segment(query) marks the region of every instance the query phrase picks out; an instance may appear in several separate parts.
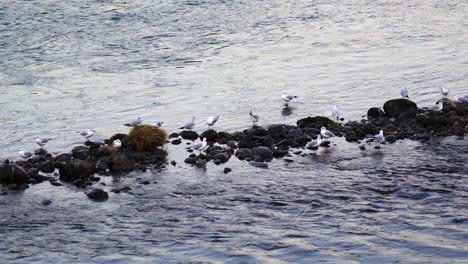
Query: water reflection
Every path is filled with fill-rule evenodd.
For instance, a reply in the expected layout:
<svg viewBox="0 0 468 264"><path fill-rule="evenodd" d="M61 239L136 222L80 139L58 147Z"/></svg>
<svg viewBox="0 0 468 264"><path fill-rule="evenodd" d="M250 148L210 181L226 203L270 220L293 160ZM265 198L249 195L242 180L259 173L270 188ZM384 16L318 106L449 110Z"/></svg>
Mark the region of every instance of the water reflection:
<svg viewBox="0 0 468 264"><path fill-rule="evenodd" d="M293 113L294 107L286 106L282 109L281 114L283 116L289 116Z"/></svg>

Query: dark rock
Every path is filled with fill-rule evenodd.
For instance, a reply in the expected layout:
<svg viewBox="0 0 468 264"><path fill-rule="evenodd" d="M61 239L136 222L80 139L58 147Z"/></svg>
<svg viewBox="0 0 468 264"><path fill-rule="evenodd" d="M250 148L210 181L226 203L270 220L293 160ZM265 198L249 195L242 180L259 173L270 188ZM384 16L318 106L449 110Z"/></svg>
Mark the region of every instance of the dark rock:
<svg viewBox="0 0 468 264"><path fill-rule="evenodd" d="M352 131L347 132L345 135L345 137L346 141L350 142L354 142L359 140L358 136L353 132L355 131L350 130Z"/></svg>
<svg viewBox="0 0 468 264"><path fill-rule="evenodd" d="M196 163L196 159L192 157L189 157L185 159L184 162L190 164L195 164Z"/></svg>
<svg viewBox="0 0 468 264"><path fill-rule="evenodd" d="M303 136L296 137L294 140L294 142L297 143L293 145L302 147L304 146L311 140L311 136L307 135L301 135Z"/></svg>
<svg viewBox="0 0 468 264"><path fill-rule="evenodd" d="M267 135L268 135L268 131L262 127L256 127L258 126L250 128L246 131L247 133L255 136L263 137Z"/></svg>
<svg viewBox="0 0 468 264"><path fill-rule="evenodd" d="M44 156L48 154L48 151L43 148L38 148L40 149L36 149L34 152L34 155L40 156Z"/></svg>
<svg viewBox="0 0 468 264"><path fill-rule="evenodd" d="M314 117L309 117L298 120L296 124L300 128L313 127L311 128L332 127L337 126L335 122L326 117L320 116L316 116Z"/></svg>
<svg viewBox="0 0 468 264"><path fill-rule="evenodd" d="M286 150L274 149L273 151L273 155L275 158L279 158L283 157L288 154L288 151Z"/></svg>
<svg viewBox="0 0 468 264"><path fill-rule="evenodd" d="M99 158L96 164L95 170L97 171L95 172L104 172L108 170L109 168L109 158L104 156L104 157Z"/></svg>
<svg viewBox="0 0 468 264"><path fill-rule="evenodd" d="M178 145L182 143L181 139L176 139L171 142L173 145Z"/></svg>
<svg viewBox="0 0 468 264"><path fill-rule="evenodd" d="M39 169L32 167L34 168L31 168L27 170L27 174L31 176L34 175L38 174L39 173Z"/></svg>
<svg viewBox="0 0 468 264"><path fill-rule="evenodd" d="M285 136L286 130L286 126L284 125L278 124L280 125L272 125L268 127L268 134L275 139L282 138Z"/></svg>
<svg viewBox="0 0 468 264"><path fill-rule="evenodd" d="M416 104L412 101L407 99L393 99L386 102L385 102L384 106L384 110L387 117L391 118L400 116L402 113L407 112L417 112L418 108Z"/></svg>
<svg viewBox="0 0 468 264"><path fill-rule="evenodd" d="M104 201L108 199L109 197L108 193L101 189L94 189L87 193L88 198L89 198L96 201Z"/></svg>
<svg viewBox="0 0 468 264"><path fill-rule="evenodd" d="M222 163L224 163L228 161L230 157L228 154L224 153L219 153L213 156L213 160L218 160Z"/></svg>
<svg viewBox="0 0 468 264"><path fill-rule="evenodd" d="M225 169L224 167L223 173L227 174L228 173L232 171L232 169L228 167L226 167Z"/></svg>
<svg viewBox="0 0 468 264"><path fill-rule="evenodd" d="M85 146L77 146L72 149L72 154L73 158L82 160L86 160L88 156L88 154L89 148Z"/></svg>
<svg viewBox="0 0 468 264"><path fill-rule="evenodd" d="M54 162L50 161L52 160L48 160L44 162L43 162L38 165L38 169L42 172L45 173L53 173L55 171L55 167Z"/></svg>
<svg viewBox="0 0 468 264"><path fill-rule="evenodd" d="M466 132L466 130L462 127L458 126L454 126L453 129L453 133L455 136L464 137L464 136Z"/></svg>
<svg viewBox="0 0 468 264"><path fill-rule="evenodd" d="M174 160L173 159L170 163L172 164L170 165L176 166L177 162Z"/></svg>
<svg viewBox="0 0 468 264"><path fill-rule="evenodd" d="M56 181L49 181L50 184L54 186L62 186L62 184Z"/></svg>
<svg viewBox="0 0 468 264"><path fill-rule="evenodd" d="M181 132L180 135L183 139L190 140L195 140L199 137L197 133L193 131L185 130Z"/></svg>
<svg viewBox="0 0 468 264"><path fill-rule="evenodd" d="M385 116L385 112L381 109L377 107L373 107L368 110L367 115L368 119L376 118Z"/></svg>
<svg viewBox="0 0 468 264"><path fill-rule="evenodd" d="M60 179L67 182L70 182L74 180L80 178L84 178L82 179L88 178L94 174L94 165L93 163L77 159L73 159L75 160L68 161L64 166L59 169Z"/></svg>
<svg viewBox="0 0 468 264"><path fill-rule="evenodd" d="M359 147L361 150L365 150L366 149L364 145L360 145Z"/></svg>
<svg viewBox="0 0 468 264"><path fill-rule="evenodd" d="M255 148L254 148L252 152L252 156L257 157L255 156L259 156L261 159L262 160L267 161L272 159L273 157L273 152L270 148L262 146L260 146Z"/></svg>
<svg viewBox="0 0 468 264"><path fill-rule="evenodd" d="M245 148L241 148L236 152L235 156L240 160L243 160L249 158L251 155L251 151L252 153L251 149Z"/></svg>
<svg viewBox="0 0 468 264"><path fill-rule="evenodd" d="M64 153L60 154L56 156L55 155L54 161L57 163L65 163L71 160L72 154L70 153Z"/></svg>
<svg viewBox="0 0 468 264"><path fill-rule="evenodd" d="M13 164L0 164L0 183L5 184L15 184L20 185L29 182L29 176L25 170L21 167L17 165Z"/></svg>
<svg viewBox="0 0 468 264"><path fill-rule="evenodd" d="M38 164L44 162L48 160L45 156L34 156L28 159L28 163L33 164ZM25 167L24 164L21 166Z"/></svg>
<svg viewBox="0 0 468 264"><path fill-rule="evenodd" d="M95 181L96 182L100 181L101 178L96 176L94 176L90 178L91 181Z"/></svg>
<svg viewBox="0 0 468 264"><path fill-rule="evenodd" d="M210 129L208 130L203 132L200 136L201 139L206 138L207 141L211 142L215 142L217 139L218 134L217 131L213 130L214 129Z"/></svg>
<svg viewBox="0 0 468 264"><path fill-rule="evenodd" d="M94 154L97 158L104 157L109 157L112 153L116 151L116 149L112 147L104 146L97 149L95 149Z"/></svg>
<svg viewBox="0 0 468 264"><path fill-rule="evenodd" d="M316 135L320 134L320 129L310 127L306 127L302 129L303 133L308 135L312 137L312 136L316 136Z"/></svg>
<svg viewBox="0 0 468 264"><path fill-rule="evenodd" d="M379 131L375 125L371 123L366 123L359 126L355 129L355 132L358 138L363 138L367 135L369 134L373 136L374 135L378 133Z"/></svg>
<svg viewBox="0 0 468 264"><path fill-rule="evenodd" d="M178 138L179 136L179 134L177 133L171 133L169 136L169 138Z"/></svg>
<svg viewBox="0 0 468 264"><path fill-rule="evenodd" d="M269 147L274 145L275 143L275 139L272 137L268 135L269 136L266 136L264 137L262 142L263 146L265 146Z"/></svg>
<svg viewBox="0 0 468 264"><path fill-rule="evenodd" d="M126 172L133 171L135 168L135 164L127 158L124 154L118 152L114 152L109 158L109 165L110 171L119 173L122 172Z"/></svg>
<svg viewBox="0 0 468 264"><path fill-rule="evenodd" d="M254 141L244 140L240 140L238 143L238 147L241 148L247 148L251 149L251 148L255 147L255 143Z"/></svg>
<svg viewBox="0 0 468 264"><path fill-rule="evenodd" d="M150 183L150 181L148 180L146 180L142 182L142 184L147 185L151 184Z"/></svg>
<svg viewBox="0 0 468 264"><path fill-rule="evenodd" d="M52 201L48 199L45 199L41 201L41 204L47 206L51 204L52 202Z"/></svg>
<svg viewBox="0 0 468 264"><path fill-rule="evenodd" d="M233 149L239 148L238 147L236 141L228 141L227 140L226 145L232 148Z"/></svg>
<svg viewBox="0 0 468 264"><path fill-rule="evenodd" d="M83 179L74 179L76 180L72 181L72 184L77 187L83 187L81 186L85 185L85 183Z"/></svg>
<svg viewBox="0 0 468 264"><path fill-rule="evenodd" d="M389 136L385 136L385 141L389 143L393 143L396 142L396 136L394 135L387 135Z"/></svg>
<svg viewBox="0 0 468 264"><path fill-rule="evenodd" d="M253 162L249 162L249 165L260 168L268 168L268 164L266 163L255 161L251 161Z"/></svg>
<svg viewBox="0 0 468 264"><path fill-rule="evenodd" d="M300 129L292 129L288 131L287 136L289 138L295 138L301 136L302 136L302 130Z"/></svg>

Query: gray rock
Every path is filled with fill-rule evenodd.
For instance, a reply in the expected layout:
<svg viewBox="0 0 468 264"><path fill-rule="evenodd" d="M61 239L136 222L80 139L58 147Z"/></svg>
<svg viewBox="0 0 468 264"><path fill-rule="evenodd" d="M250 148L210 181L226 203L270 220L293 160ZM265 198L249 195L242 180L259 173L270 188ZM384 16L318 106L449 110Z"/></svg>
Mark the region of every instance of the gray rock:
<svg viewBox="0 0 468 264"><path fill-rule="evenodd" d="M240 160L243 160L249 158L251 155L251 151L252 153L251 149L245 148L241 148L236 152L235 156Z"/></svg>
<svg viewBox="0 0 468 264"><path fill-rule="evenodd" d="M109 197L108 193L105 191L101 189L94 189L92 190L86 194L88 197L89 198L96 201L104 201L108 199Z"/></svg>
<svg viewBox="0 0 468 264"><path fill-rule="evenodd" d="M219 160L222 163L224 163L228 161L230 157L228 154L224 153L219 153L213 156L214 161L215 160Z"/></svg>
<svg viewBox="0 0 468 264"><path fill-rule="evenodd" d="M59 169L60 179L67 182L70 182L74 180L79 178L83 178L83 179L91 177L94 173L94 165L93 163L77 159L73 159L65 164L64 166Z"/></svg>
<svg viewBox="0 0 468 264"><path fill-rule="evenodd" d="M135 168L135 164L131 161L123 154L118 152L114 152L109 158L110 171L119 173L120 172L126 172L133 171Z"/></svg>
<svg viewBox="0 0 468 264"><path fill-rule="evenodd" d="M25 170L21 167L17 165L13 164L0 164L0 183L5 184L23 184L28 182L29 180L29 176Z"/></svg>
<svg viewBox="0 0 468 264"><path fill-rule="evenodd" d="M267 161L272 159L273 157L273 152L270 148L262 146L261 146L254 148L252 152L252 156L257 157L255 156L259 156L262 160Z"/></svg>
<svg viewBox="0 0 468 264"><path fill-rule="evenodd" d="M72 149L72 154L73 158L82 160L86 160L88 156L88 154L89 148L85 146L77 146Z"/></svg>
<svg viewBox="0 0 468 264"><path fill-rule="evenodd" d="M251 162L249 162L249 165L260 168L268 168L268 164L266 163L255 161Z"/></svg>
<svg viewBox="0 0 468 264"><path fill-rule="evenodd" d="M387 117L391 118L394 117L399 117L402 113L407 112L417 112L418 106L417 108L417 104L410 100L406 99L393 99L386 102L385 103L383 108Z"/></svg>
<svg viewBox="0 0 468 264"><path fill-rule="evenodd" d="M47 173L53 173L55 171L55 167L54 162L50 161L52 160L48 160L44 162L43 162L38 165L38 169L42 172Z"/></svg>

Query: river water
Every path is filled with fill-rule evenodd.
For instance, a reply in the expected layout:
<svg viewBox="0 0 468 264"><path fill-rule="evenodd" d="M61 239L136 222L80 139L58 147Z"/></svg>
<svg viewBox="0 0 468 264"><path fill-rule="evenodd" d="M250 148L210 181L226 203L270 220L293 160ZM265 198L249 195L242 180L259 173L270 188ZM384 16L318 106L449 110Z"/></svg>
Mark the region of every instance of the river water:
<svg viewBox="0 0 468 264"><path fill-rule="evenodd" d="M467 94L467 1L143 1L24 1L2 0L0 4L0 146L0 158L16 158L17 148L34 149L34 135L53 137L47 149L55 153L66 151L83 141L75 132L85 128L97 129L96 139L104 139L114 133L128 131L121 124L140 116L147 121L161 120L170 132L194 116L200 121L196 131L205 130L204 119L211 114L222 114L215 129L229 131L244 129L249 125L248 113L250 109L261 115L261 124L288 123L309 115L329 115L333 104L338 104L345 119L359 120L369 107L382 105L386 100L398 97L400 86L409 86L411 98L421 106L433 104L439 97L439 86L446 85L454 94ZM0 198L1 225L0 258L7 262L169 262L332 262L467 263L468 226L467 144L466 140L448 138L424 144L408 141L385 146L383 151L361 150L339 138L330 150L303 157L293 157L294 163L277 160L266 170L254 168L233 158L227 165L234 171L226 176L220 167L209 164L205 170L182 165L162 171L103 179L107 191L116 186L131 186L133 194L113 194L106 203L94 203L72 186L52 187L46 181L20 193L11 193ZM283 111L280 95L283 91L300 96L292 105L292 111ZM171 159L183 164L183 148L170 146ZM39 202L43 199L53 200L48 208ZM141 185L143 180L150 180L151 184Z"/></svg>

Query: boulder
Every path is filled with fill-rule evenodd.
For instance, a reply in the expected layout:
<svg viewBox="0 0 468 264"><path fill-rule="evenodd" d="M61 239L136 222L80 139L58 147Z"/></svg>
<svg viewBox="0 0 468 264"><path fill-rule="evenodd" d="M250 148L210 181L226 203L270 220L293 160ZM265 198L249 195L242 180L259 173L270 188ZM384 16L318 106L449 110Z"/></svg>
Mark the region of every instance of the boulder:
<svg viewBox="0 0 468 264"><path fill-rule="evenodd" d="M101 189L94 189L92 190L86 194L88 197L89 198L96 201L104 201L108 199L109 197L108 193L105 191Z"/></svg>
<svg viewBox="0 0 468 264"><path fill-rule="evenodd" d="M261 160L267 161L272 159L273 157L273 152L270 148L262 146L260 146L253 149L252 154L253 157L260 157Z"/></svg>
<svg viewBox="0 0 468 264"><path fill-rule="evenodd" d="M386 116L390 118L399 117L402 113L407 112L417 112L418 106L417 108L417 104L410 100L406 99L393 99L386 102L385 103L383 107L385 112Z"/></svg>
<svg viewBox="0 0 468 264"><path fill-rule="evenodd" d="M381 109L377 107L373 107L368 110L367 115L368 119L376 118L379 117L383 117L385 116L385 112Z"/></svg>
<svg viewBox="0 0 468 264"><path fill-rule="evenodd" d="M229 155L223 152L221 153L219 153L213 156L213 160L218 160L222 163L224 163L228 161L230 157Z"/></svg>
<svg viewBox="0 0 468 264"><path fill-rule="evenodd" d="M86 160L88 156L88 154L89 148L85 146L77 146L72 149L72 154L73 158L82 160Z"/></svg>
<svg viewBox="0 0 468 264"><path fill-rule="evenodd" d="M17 165L13 164L0 164L0 183L5 184L16 184L18 185L26 183L29 181L29 176L25 170L21 167Z"/></svg>
<svg viewBox="0 0 468 264"><path fill-rule="evenodd" d="M42 172L47 173L53 173L55 170L55 165L53 161L49 160L43 162L38 165L38 169Z"/></svg>
<svg viewBox="0 0 468 264"><path fill-rule="evenodd" d="M240 160L243 160L249 158L251 155L251 149L247 148L241 148L236 152L235 156Z"/></svg>
<svg viewBox="0 0 468 264"><path fill-rule="evenodd" d="M72 159L74 160L69 161L63 166L59 168L60 179L64 181L69 182L73 181L73 180L81 178L84 179L91 177L94 173L94 165L93 163L77 159Z"/></svg>
<svg viewBox="0 0 468 264"><path fill-rule="evenodd" d="M335 122L326 117L320 116L317 116L313 117L309 117L298 120L296 124L299 128L303 128L310 127L315 128L328 127L332 127L337 126Z"/></svg>
<svg viewBox="0 0 468 264"><path fill-rule="evenodd" d="M114 152L109 158L109 165L110 171L115 172L126 172L133 171L135 168L135 164L127 158L127 156L123 154L118 152Z"/></svg>
<svg viewBox="0 0 468 264"><path fill-rule="evenodd" d="M190 140L195 140L199 137L197 133L193 131L185 130L181 132L180 135L183 139Z"/></svg>
<svg viewBox="0 0 468 264"><path fill-rule="evenodd" d="M205 131L200 135L200 138L206 138L207 141L211 142L215 142L217 139L218 135L217 131L213 130L214 129L210 129Z"/></svg>

